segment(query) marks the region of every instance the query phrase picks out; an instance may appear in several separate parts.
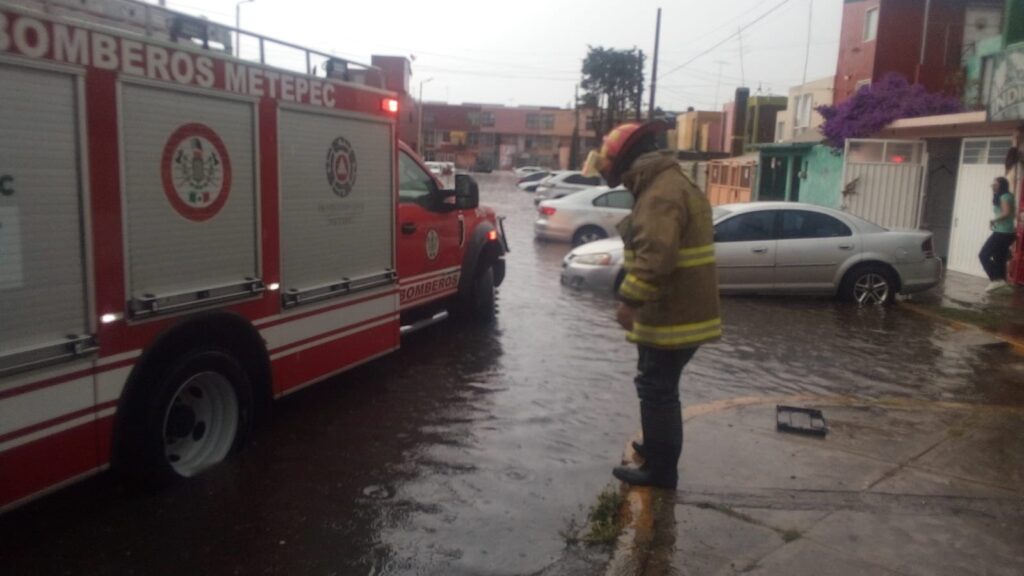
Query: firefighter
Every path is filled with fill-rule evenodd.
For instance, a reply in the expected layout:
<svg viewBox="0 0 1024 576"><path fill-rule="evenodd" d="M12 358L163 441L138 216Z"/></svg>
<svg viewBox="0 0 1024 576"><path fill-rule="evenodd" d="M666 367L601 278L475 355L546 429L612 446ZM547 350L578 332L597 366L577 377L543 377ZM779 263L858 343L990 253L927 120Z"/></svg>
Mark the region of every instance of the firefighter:
<svg viewBox="0 0 1024 576"><path fill-rule="evenodd" d="M621 124L605 137L601 150L591 152L585 167L589 174L600 173L611 187L622 184L636 197L632 211L617 227L625 245L625 276L618 290L617 322L627 331L627 340L638 345L638 373L634 380L639 401L644 444L633 444L644 461L640 467L622 466L613 469L614 477L631 484L675 489L678 479L677 467L683 440L679 382L683 370L700 345L720 338L721 329L711 210L708 200L673 157L658 153L656 135L667 127L663 121Z"/></svg>

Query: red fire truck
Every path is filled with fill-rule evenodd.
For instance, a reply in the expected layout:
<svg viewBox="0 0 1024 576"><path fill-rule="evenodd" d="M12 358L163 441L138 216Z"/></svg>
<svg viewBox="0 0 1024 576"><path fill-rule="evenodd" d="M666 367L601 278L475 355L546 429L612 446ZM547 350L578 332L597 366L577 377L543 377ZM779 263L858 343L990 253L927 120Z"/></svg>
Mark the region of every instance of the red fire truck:
<svg viewBox="0 0 1024 576"><path fill-rule="evenodd" d="M399 348L400 334L439 320L455 305L485 319L493 315L495 287L504 279L505 238L493 211L479 206L476 183L460 174L454 190L445 190L396 134L397 95L381 89L380 71L131 0L39 0L0 4L0 474L0 511L114 465L134 480L159 485L199 474L236 450L271 400ZM289 50L300 71L291 70L270 58ZM234 57L240 38L248 41L253 60Z"/></svg>

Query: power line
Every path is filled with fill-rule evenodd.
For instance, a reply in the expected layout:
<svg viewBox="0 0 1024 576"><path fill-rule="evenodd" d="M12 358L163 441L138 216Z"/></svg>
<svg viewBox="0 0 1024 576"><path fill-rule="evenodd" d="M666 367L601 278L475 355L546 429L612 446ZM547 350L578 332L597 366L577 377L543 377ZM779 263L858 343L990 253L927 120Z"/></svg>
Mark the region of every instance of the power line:
<svg viewBox="0 0 1024 576"><path fill-rule="evenodd" d="M737 32L730 35L714 45L698 54L680 65L665 73L662 77L669 75L687 66L698 59L704 56L723 45L732 39L741 35L744 30L748 29L779 9L790 2L792 0L783 0L754 20L738 29Z"/></svg>

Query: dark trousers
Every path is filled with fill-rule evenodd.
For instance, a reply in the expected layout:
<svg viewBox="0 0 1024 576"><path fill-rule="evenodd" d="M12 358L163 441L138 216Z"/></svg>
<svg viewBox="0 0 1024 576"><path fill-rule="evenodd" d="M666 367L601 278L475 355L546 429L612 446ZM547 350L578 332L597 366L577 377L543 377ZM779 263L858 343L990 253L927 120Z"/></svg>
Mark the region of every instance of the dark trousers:
<svg viewBox="0 0 1024 576"><path fill-rule="evenodd" d="M1010 248L1015 240L1016 236L1014 233L1005 233L993 232L983 246L979 254L979 258L986 273L991 281L1006 280L1007 264Z"/></svg>
<svg viewBox="0 0 1024 576"><path fill-rule="evenodd" d="M638 373L634 380L640 403L641 420L648 463L656 467L674 472L682 449L683 437L679 383L683 369L696 353L697 348L667 350L639 345Z"/></svg>
<svg viewBox="0 0 1024 576"><path fill-rule="evenodd" d="M649 402L659 405L669 405L680 406L679 393L679 383L683 369L696 353L697 348L690 348L669 350L649 347L639 343L638 348L639 357L637 369L638 373L634 380L640 402Z"/></svg>

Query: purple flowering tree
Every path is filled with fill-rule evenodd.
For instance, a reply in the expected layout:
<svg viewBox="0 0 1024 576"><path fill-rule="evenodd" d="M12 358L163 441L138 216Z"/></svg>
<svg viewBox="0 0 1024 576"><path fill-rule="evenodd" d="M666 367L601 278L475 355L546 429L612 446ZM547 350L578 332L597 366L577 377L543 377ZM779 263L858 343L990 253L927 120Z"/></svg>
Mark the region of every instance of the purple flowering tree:
<svg viewBox="0 0 1024 576"><path fill-rule="evenodd" d="M843 150L846 138L860 138L869 137L897 119L954 113L964 110L959 98L928 92L921 84L911 84L900 74L890 73L871 85L860 88L852 97L836 106L821 106L816 109L825 120L820 129L828 144L837 149Z"/></svg>

